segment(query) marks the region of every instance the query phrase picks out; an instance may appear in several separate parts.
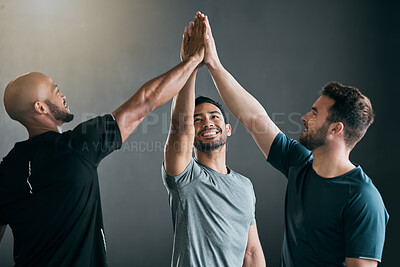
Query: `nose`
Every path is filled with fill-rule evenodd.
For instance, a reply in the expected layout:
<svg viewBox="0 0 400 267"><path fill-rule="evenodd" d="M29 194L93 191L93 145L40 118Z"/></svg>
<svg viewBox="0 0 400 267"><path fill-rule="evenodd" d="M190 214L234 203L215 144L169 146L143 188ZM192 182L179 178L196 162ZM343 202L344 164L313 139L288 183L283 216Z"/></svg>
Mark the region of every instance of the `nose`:
<svg viewBox="0 0 400 267"><path fill-rule="evenodd" d="M305 114L301 117L302 122L305 123L310 112Z"/></svg>
<svg viewBox="0 0 400 267"><path fill-rule="evenodd" d="M203 128L209 128L214 126L214 124L212 120L210 120L207 116L204 120Z"/></svg>

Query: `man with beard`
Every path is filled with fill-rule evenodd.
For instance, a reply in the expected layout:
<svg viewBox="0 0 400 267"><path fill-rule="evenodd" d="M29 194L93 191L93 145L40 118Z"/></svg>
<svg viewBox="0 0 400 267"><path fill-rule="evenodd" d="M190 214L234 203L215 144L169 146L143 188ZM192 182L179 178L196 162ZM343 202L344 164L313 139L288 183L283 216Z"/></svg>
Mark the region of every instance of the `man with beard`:
<svg viewBox="0 0 400 267"><path fill-rule="evenodd" d="M356 88L335 82L327 84L321 92L321 96L314 104L311 111L302 117L305 128L300 137L300 143L287 137L272 121L258 101L245 90L222 65L218 58L216 47L207 18L205 18L206 28L206 49L204 61L224 102L233 115L249 130L257 144L269 162L288 178L286 197L284 235L281 265L287 267L354 266L376 266L381 259L385 236L385 228L388 221L388 215L381 197L371 180L363 171L361 167L353 164L349 159L349 154L356 144L364 135L373 121L373 112L370 100Z"/></svg>
<svg viewBox="0 0 400 267"><path fill-rule="evenodd" d="M3 160L0 166L0 240L7 224L11 226L14 238L14 256L15 266L88 266L99 267L107 265L106 254L106 247L99 191L97 167L102 159L121 145L141 122L146 115L172 98L183 86L193 71L203 59L204 51L204 38L192 38L185 45L188 57L169 71L145 83L132 97L110 114L100 116L80 124L74 130L61 133L61 125L72 120L73 116L66 103L66 98L59 90L56 84L45 74L34 72L20 76L10 82L5 89L4 102L6 110L11 118L21 123L28 131L29 139L18 143ZM205 26L197 24L198 32Z"/></svg>
<svg viewBox="0 0 400 267"><path fill-rule="evenodd" d="M195 82L197 71L196 69L184 87L173 100L170 131L166 145L164 163L162 170L163 180L169 194L174 233L173 252L171 266L224 266L229 267L242 266L265 266L265 260L259 239L255 222L255 197L252 184L249 179L232 170L226 166L226 145L227 137L231 135L231 127L226 121L226 117L221 105L208 97L199 97L195 99ZM189 28L185 28L183 44L200 33L192 29L194 24L190 23ZM195 24L204 20L203 15L198 13ZM185 50L182 49L181 57L184 61L186 57ZM192 157L194 143L195 158Z"/></svg>

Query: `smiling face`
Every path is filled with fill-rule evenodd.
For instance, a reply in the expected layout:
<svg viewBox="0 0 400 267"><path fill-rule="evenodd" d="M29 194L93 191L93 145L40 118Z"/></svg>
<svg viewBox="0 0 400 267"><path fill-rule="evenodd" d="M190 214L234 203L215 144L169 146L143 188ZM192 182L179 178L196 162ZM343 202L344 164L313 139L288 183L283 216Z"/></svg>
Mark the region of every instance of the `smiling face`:
<svg viewBox="0 0 400 267"><path fill-rule="evenodd" d="M299 139L300 144L301 144L310 150L313 150L317 148L326 144L326 138L328 133L329 127L331 123L327 119L329 114L329 110L335 102L334 100L326 96L321 96L314 104L311 111L303 116L302 120L304 124L304 129Z"/></svg>
<svg viewBox="0 0 400 267"><path fill-rule="evenodd" d="M69 107L67 104L65 95L62 94L55 83L49 78L48 79L44 81L44 86L48 92L45 102L54 118L56 120L62 123L67 122L71 122L74 117L74 116L70 111Z"/></svg>
<svg viewBox="0 0 400 267"><path fill-rule="evenodd" d="M4 103L7 112L11 118L18 121L26 127L31 129L31 127L38 128L37 123L44 123L43 116L49 117L52 121L53 119L58 126L65 122L71 121L73 117L67 105L65 96L61 93L59 91L56 84L45 74L38 72L31 72L19 76L9 82L5 90L4 97Z"/></svg>
<svg viewBox="0 0 400 267"><path fill-rule="evenodd" d="M203 103L195 106L194 119L195 135L194 144L195 148L202 152L206 152L214 150L225 145L227 140L227 136L231 136L231 126L225 123L222 113L220 109L214 105L210 103Z"/></svg>

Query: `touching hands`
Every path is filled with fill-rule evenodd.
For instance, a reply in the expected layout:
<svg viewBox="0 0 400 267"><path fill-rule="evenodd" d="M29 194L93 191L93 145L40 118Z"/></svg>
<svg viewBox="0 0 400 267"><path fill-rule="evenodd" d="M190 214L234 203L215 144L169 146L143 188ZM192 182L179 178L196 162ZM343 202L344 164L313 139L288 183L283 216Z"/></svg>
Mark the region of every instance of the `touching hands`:
<svg viewBox="0 0 400 267"><path fill-rule="evenodd" d="M216 48L215 42L211 31L211 27L207 16L204 16L204 14L202 14L204 19L205 31L204 41L205 43L205 49L204 62L207 66L209 68L216 68L220 63Z"/></svg>
<svg viewBox="0 0 400 267"><path fill-rule="evenodd" d="M183 38L181 48L181 61L188 59L190 57L198 57L202 61L204 58L204 50L205 30L204 15L197 11L195 18L195 22L190 22L188 27L186 26L183 34Z"/></svg>

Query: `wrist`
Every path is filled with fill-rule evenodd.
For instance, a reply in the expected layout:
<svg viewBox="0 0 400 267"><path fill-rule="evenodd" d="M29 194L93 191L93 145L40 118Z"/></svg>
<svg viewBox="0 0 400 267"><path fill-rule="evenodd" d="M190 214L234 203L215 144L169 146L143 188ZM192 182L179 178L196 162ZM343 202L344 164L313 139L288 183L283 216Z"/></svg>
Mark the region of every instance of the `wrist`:
<svg viewBox="0 0 400 267"><path fill-rule="evenodd" d="M193 55L188 57L187 60L190 62L192 62L196 64L196 65L200 64L203 60L203 57L197 53Z"/></svg>
<svg viewBox="0 0 400 267"><path fill-rule="evenodd" d="M217 58L218 59L214 59L209 62L206 63L207 68L212 72L212 71L216 71L224 69L223 68L223 67L219 59Z"/></svg>

